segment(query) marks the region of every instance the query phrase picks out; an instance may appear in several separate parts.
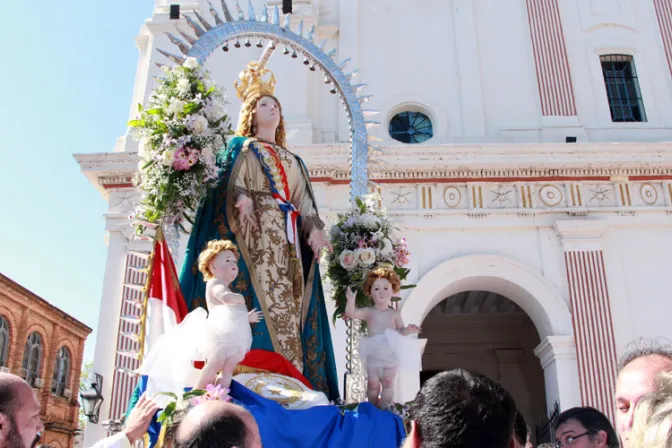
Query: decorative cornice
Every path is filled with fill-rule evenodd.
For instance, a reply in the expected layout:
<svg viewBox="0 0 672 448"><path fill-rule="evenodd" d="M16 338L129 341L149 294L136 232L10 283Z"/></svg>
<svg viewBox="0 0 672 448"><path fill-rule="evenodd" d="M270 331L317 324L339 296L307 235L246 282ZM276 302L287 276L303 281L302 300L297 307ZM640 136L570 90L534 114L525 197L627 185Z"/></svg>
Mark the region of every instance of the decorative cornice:
<svg viewBox="0 0 672 448"><path fill-rule="evenodd" d="M591 240L600 239L607 230L607 226L605 222L600 220L557 220L554 225L554 229L563 240Z"/></svg>
<svg viewBox="0 0 672 448"><path fill-rule="evenodd" d="M600 220L574 219L572 220L560 220L556 221L553 227L556 233L559 237L566 251L602 250L601 240L607 229L607 222Z"/></svg>
<svg viewBox="0 0 672 448"><path fill-rule="evenodd" d="M534 350L535 355L539 358L543 369L545 369L551 364L561 359L576 360L576 349L573 336L569 335L553 335L545 338Z"/></svg>
<svg viewBox="0 0 672 448"><path fill-rule="evenodd" d="M442 184L482 182L560 182L564 181L619 182L654 180L672 180L672 143L629 143L609 144L588 143L578 145L552 144L442 145L431 146L421 145L397 145L380 148L384 151L377 159L382 162L369 165L370 180L380 184L410 184L425 183ZM78 154L74 156L84 173L95 187L107 198L106 189L130 187L132 174L137 170L139 159L136 152L115 152L92 154ZM349 149L346 144L298 146L292 149L306 160L313 183L344 185L350 182Z"/></svg>

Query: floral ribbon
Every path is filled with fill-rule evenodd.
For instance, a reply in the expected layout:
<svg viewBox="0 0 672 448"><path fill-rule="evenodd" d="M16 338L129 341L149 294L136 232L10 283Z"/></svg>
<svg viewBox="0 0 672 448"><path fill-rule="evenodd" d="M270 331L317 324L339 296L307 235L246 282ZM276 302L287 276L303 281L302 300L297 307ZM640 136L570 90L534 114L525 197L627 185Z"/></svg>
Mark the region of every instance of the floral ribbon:
<svg viewBox="0 0 672 448"><path fill-rule="evenodd" d="M272 196L276 201L280 209L285 213L288 242L294 245L298 255L300 252L300 246L298 234L298 219L300 214L296 207L290 201L290 193L285 170L277 154L271 145L258 141L254 144L249 146L257 157L269 182ZM261 146L265 151L260 149Z"/></svg>

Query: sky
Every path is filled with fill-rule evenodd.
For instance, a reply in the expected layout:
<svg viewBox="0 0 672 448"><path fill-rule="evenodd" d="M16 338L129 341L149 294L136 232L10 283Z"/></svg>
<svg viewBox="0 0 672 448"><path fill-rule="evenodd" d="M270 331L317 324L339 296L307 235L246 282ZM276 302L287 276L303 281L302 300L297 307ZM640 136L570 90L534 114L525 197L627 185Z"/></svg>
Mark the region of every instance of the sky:
<svg viewBox="0 0 672 448"><path fill-rule="evenodd" d="M110 152L116 139L125 133L135 74L138 52L133 39L152 12L152 0L63 0L52 2L42 0L37 2L6 2L3 6L3 20L0 35L4 55L0 64L0 167L0 272L95 330L86 341L84 360L92 362L107 250L105 243L104 219L107 203L82 174L72 154Z"/></svg>

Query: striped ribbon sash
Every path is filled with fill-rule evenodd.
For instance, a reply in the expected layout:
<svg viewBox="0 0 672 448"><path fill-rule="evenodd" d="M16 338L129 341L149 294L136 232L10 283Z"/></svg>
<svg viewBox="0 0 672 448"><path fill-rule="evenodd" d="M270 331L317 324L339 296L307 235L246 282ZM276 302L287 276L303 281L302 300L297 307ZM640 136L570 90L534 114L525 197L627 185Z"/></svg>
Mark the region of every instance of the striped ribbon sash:
<svg viewBox="0 0 672 448"><path fill-rule="evenodd" d="M288 242L296 248L297 254L300 254L300 248L298 230L298 220L300 213L290 201L290 192L286 172L274 148L269 144L257 141L249 146L257 157L268 180L270 187L272 196L276 201L280 209L285 213Z"/></svg>

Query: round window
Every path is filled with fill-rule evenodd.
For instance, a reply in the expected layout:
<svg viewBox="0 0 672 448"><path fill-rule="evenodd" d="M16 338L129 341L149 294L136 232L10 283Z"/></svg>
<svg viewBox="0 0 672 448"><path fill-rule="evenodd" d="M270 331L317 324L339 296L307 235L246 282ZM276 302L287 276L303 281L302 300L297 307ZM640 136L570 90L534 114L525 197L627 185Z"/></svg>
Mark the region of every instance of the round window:
<svg viewBox="0 0 672 448"><path fill-rule="evenodd" d="M405 111L397 114L390 120L389 127L389 133L392 138L403 143L421 143L426 141L433 136L433 128L431 120L425 115L419 112Z"/></svg>

